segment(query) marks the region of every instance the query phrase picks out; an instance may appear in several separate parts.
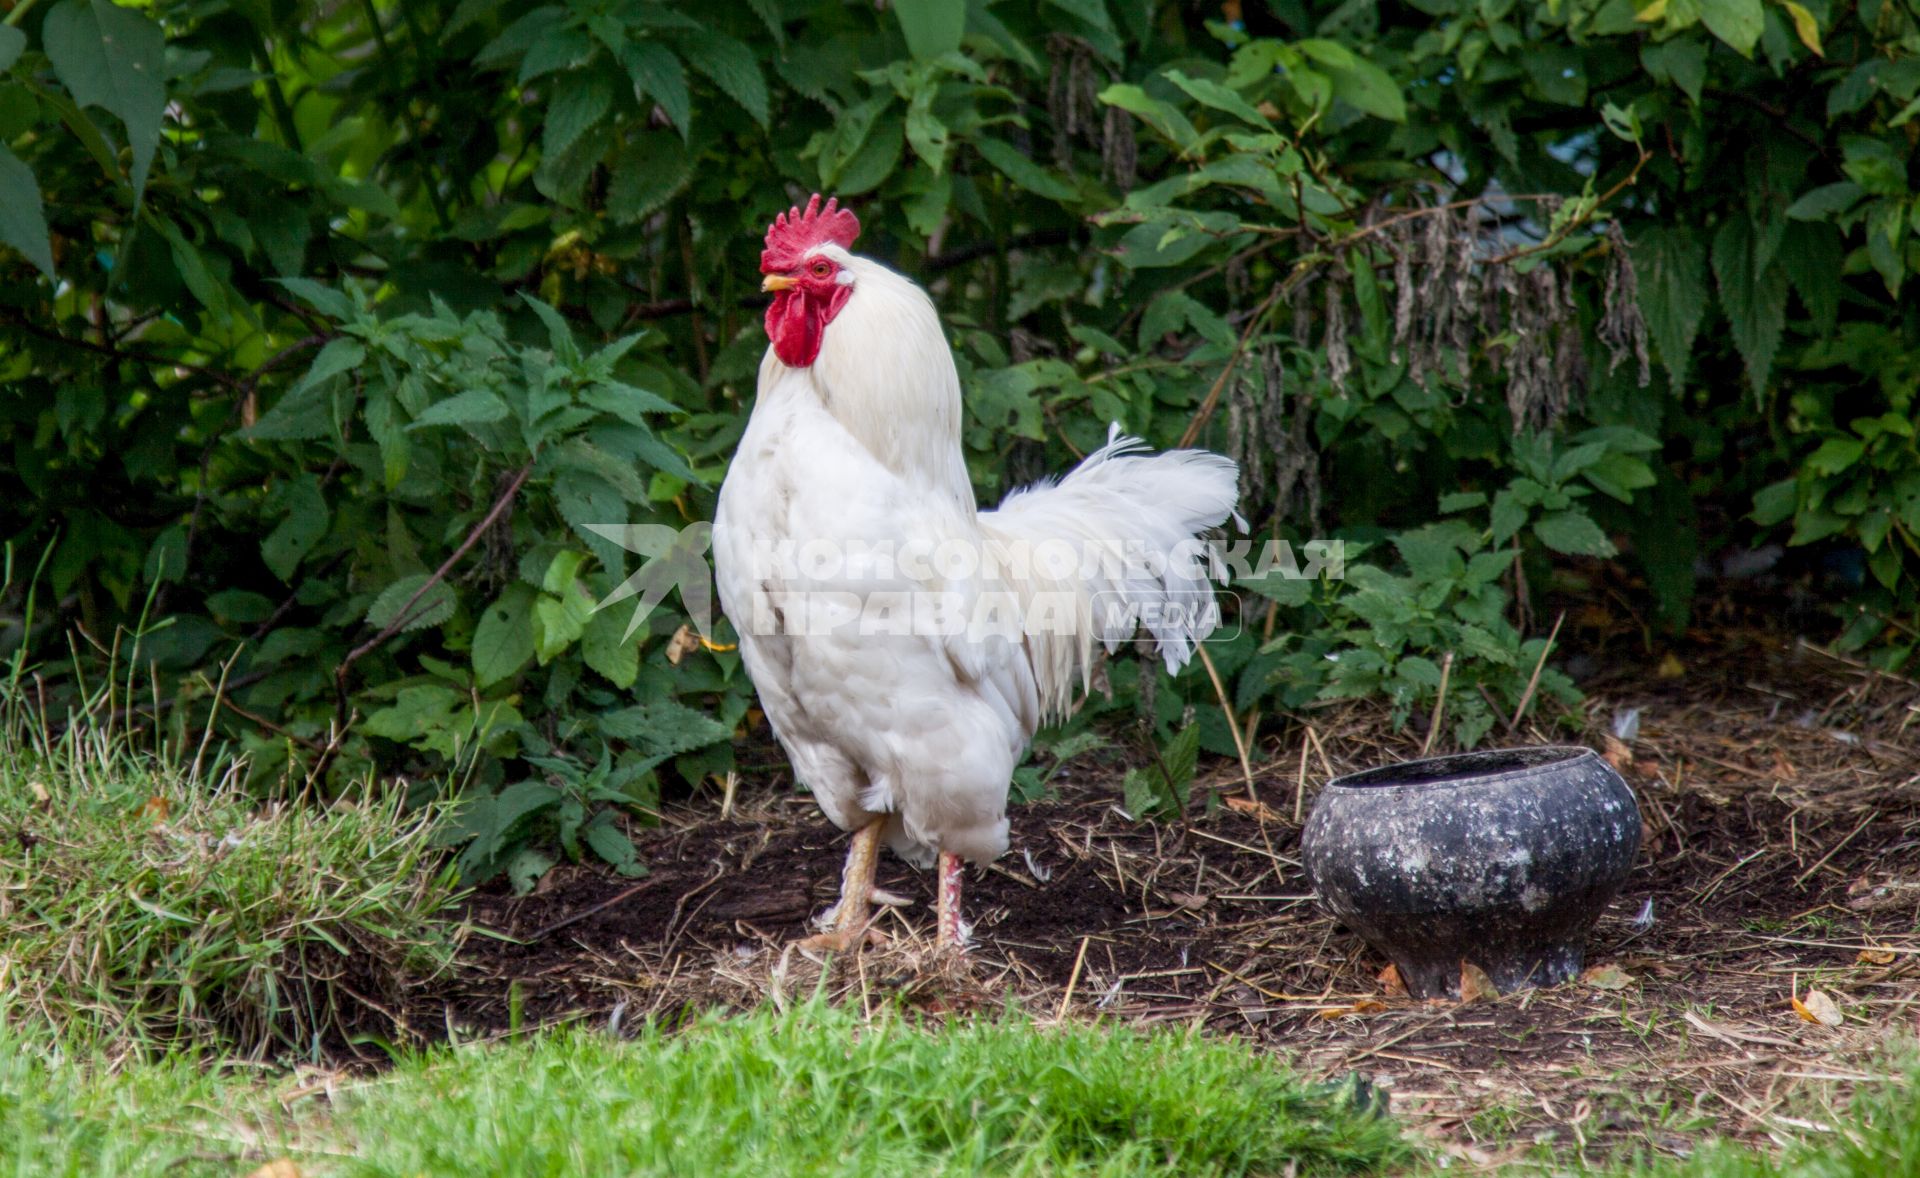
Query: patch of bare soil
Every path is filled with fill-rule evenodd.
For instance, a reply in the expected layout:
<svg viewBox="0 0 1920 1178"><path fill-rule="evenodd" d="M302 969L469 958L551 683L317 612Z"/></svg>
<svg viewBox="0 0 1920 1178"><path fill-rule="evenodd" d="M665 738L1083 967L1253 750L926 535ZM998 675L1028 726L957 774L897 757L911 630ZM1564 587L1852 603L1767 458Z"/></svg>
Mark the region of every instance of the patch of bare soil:
<svg viewBox="0 0 1920 1178"><path fill-rule="evenodd" d="M930 876L885 859L881 884L913 902L882 917L890 946L826 964L791 947L834 897L846 839L779 781L746 790L750 808L723 820L711 798L670 812L639 840L652 873L635 881L576 866L555 870L531 896L484 891L467 908L475 929L459 969L397 1016L418 1034L481 1034L572 1017L617 1022L788 999L823 985L842 1000L871 1003L895 994L936 1011L996 1005L1012 996L1040 1018L1093 1016L1203 1026L1285 1054L1316 1075L1358 1073L1392 1091L1394 1110L1463 1158L1488 1163L1534 1149L1637 1147L1682 1152L1705 1130L1755 1137L1823 1131L1851 1088L1886 1067L1881 1047L1920 1026L1920 687L1772 638L1749 634L1592 680L1585 742L1606 750L1638 792L1646 825L1641 864L1588 944L1597 980L1463 1005L1420 1003L1384 992L1381 959L1312 903L1297 854L1301 815L1330 775L1418 754L1416 734L1387 735L1376 711L1327 709L1271 726L1250 787L1235 762L1214 765L1187 824L1139 823L1122 813L1112 767L1061 773L1055 799L1016 809L1012 852L988 869L969 869L965 904L977 944L967 970L936 969L925 952L933 905ZM1800 1017L1791 1002L1812 988L1833 996L1846 1021L1831 1027ZM1525 727L1509 743L1564 741L1567 735Z"/></svg>

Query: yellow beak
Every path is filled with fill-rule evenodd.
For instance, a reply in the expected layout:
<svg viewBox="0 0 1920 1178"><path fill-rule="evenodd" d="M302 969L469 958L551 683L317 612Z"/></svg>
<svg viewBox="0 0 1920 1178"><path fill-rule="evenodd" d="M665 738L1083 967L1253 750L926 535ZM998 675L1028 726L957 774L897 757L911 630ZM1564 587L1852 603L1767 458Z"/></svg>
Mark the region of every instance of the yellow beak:
<svg viewBox="0 0 1920 1178"><path fill-rule="evenodd" d="M798 282L796 278L790 276L778 274L769 274L763 279L762 292L779 292L788 290L796 286Z"/></svg>

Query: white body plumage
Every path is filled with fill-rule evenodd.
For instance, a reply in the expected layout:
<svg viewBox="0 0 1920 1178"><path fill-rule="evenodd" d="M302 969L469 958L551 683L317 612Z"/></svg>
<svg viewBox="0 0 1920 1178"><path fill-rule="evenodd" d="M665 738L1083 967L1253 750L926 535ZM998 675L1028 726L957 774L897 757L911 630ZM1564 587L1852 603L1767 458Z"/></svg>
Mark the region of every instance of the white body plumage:
<svg viewBox="0 0 1920 1178"><path fill-rule="evenodd" d="M855 830L884 815L889 845L922 866L939 850L981 862L1007 849L1006 798L1013 770L1042 717L1066 711L1092 668L1096 644L1109 650L1135 633L1131 614L1095 608L1116 603L1147 608L1145 624L1170 668L1184 662L1211 624L1203 612L1156 610L1155 605L1209 584L1196 535L1227 520L1237 495L1232 462L1199 450L1139 455L1133 439L1116 438L1060 481L1014 492L997 511L978 512L962 456L960 382L932 303L917 285L879 264L827 243L812 251L835 261L851 293L830 323L811 367L788 367L770 349L760 369L757 401L720 494L713 533L718 589L766 714L796 771L837 826ZM1030 556L1043 543L1077 555L1158 555L1160 568L1041 569ZM940 602L940 617L995 625L928 626L929 616L888 612L907 602ZM850 620L834 608L883 598L893 603L876 629L871 613ZM908 551L954 555L958 560L859 560L857 554Z"/></svg>

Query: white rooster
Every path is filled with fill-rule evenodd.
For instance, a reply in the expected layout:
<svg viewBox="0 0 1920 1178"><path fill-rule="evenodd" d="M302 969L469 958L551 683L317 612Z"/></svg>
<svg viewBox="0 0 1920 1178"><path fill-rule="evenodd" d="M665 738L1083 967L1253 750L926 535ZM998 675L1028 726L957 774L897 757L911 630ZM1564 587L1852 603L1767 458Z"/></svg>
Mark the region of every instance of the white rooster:
<svg viewBox="0 0 1920 1178"><path fill-rule="evenodd" d="M713 533L719 598L740 635L740 651L774 732L829 819L853 835L837 903L812 947L845 950L869 937L879 842L920 867L938 859L936 943L952 949L967 939L959 908L963 861L990 861L1008 848L1007 796L1012 773L1041 720L1070 711L1098 656L1146 628L1170 671L1183 664L1213 625L1213 595L1201 533L1224 523L1236 505L1236 470L1230 459L1197 450L1142 455L1138 440L1116 436L1060 481L1012 492L996 511L978 511L963 457L961 384L931 299L905 276L848 251L860 229L854 214L816 196L769 226L761 265L771 346L760 368L756 403L719 495Z"/></svg>

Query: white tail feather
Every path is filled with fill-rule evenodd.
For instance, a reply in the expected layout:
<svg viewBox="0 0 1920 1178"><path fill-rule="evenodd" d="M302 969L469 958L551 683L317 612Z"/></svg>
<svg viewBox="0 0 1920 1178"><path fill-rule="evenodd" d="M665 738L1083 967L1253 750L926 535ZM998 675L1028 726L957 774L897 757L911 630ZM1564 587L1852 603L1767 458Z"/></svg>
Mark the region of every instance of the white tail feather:
<svg viewBox="0 0 1920 1178"><path fill-rule="evenodd" d="M1071 709L1074 689L1090 684L1096 641L1110 653L1144 626L1170 672L1184 664L1213 627L1210 609L1194 608L1213 597L1201 534L1226 522L1237 500L1237 468L1230 459L1206 451L1186 450L1149 454L1139 439L1120 435L1116 424L1107 442L1057 483L1044 482L1010 493L996 511L980 513L979 522L1003 569L1021 570L1005 577L1029 621L1025 648L1045 711L1056 716ZM1062 541L1080 566L1052 577L1033 556L1046 544L1059 552ZM1058 616L1063 605L1072 617Z"/></svg>

